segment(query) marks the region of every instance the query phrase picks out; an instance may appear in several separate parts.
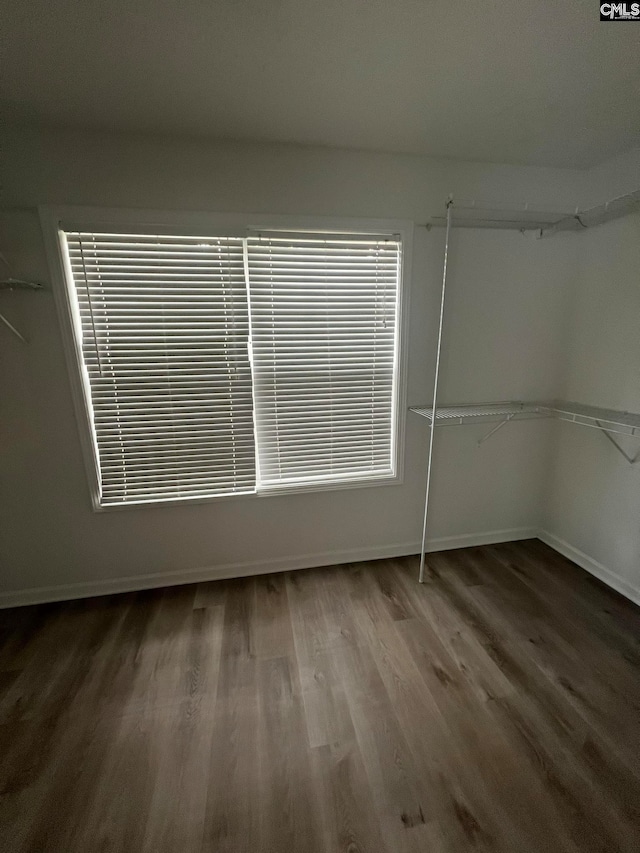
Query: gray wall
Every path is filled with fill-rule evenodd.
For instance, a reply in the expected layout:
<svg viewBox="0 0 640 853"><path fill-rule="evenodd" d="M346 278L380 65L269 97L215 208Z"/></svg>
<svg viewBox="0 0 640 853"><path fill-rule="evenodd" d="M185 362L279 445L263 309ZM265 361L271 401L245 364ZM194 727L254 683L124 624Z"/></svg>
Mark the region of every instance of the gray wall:
<svg viewBox="0 0 640 853"><path fill-rule="evenodd" d="M0 379L2 415L0 474L2 493L0 602L7 603L84 594L169 582L415 552L420 538L427 428L416 415L407 417L405 475L403 484L300 495L232 499L197 505L137 508L99 513L91 510L60 332L51 293L2 294L3 311L30 339L28 348L0 329ZM14 134L6 140L1 249L18 275L50 280L35 206L46 203L226 212L302 214L413 219L417 224L441 210L447 195L510 205L526 202L538 208L573 209L595 191L578 171L456 163L411 157L269 145L208 144L155 138L52 131ZM567 236L541 241L518 233L459 231L454 233L441 399L448 402L556 396L562 390L565 349L580 237ZM441 547L529 535L539 527L558 425L527 422L513 425L478 449L479 428L439 430L434 485L432 546ZM409 404L425 403L432 379L444 233L416 227L414 238L408 388Z"/></svg>
<svg viewBox="0 0 640 853"><path fill-rule="evenodd" d="M568 326L563 396L567 399L611 408L640 412L640 213L595 228L579 236L579 251L572 296L572 310ZM553 539L548 540L640 604L640 462L631 466L599 432L562 423L557 425L544 526ZM638 439L619 437L619 442L631 457L640 450Z"/></svg>

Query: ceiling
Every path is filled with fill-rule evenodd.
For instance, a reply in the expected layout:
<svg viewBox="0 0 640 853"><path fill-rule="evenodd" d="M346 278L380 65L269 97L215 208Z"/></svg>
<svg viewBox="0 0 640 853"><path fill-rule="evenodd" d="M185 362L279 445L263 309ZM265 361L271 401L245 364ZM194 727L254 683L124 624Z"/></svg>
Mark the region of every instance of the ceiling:
<svg viewBox="0 0 640 853"><path fill-rule="evenodd" d="M640 144L640 22L600 22L598 0L267 0L24 0L4 2L1 94L7 120L223 138L274 141L421 154L490 162L585 167Z"/></svg>

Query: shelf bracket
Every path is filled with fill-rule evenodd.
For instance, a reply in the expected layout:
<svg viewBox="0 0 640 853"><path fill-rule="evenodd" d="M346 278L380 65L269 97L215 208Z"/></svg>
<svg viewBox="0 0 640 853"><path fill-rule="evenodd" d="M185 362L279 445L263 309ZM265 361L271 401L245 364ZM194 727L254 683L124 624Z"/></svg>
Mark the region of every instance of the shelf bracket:
<svg viewBox="0 0 640 853"><path fill-rule="evenodd" d="M515 414L510 414L507 416L480 439L477 441L478 447L492 436L505 425L510 422L513 418Z"/></svg>
<svg viewBox="0 0 640 853"><path fill-rule="evenodd" d="M612 444L616 449L626 460L629 464L633 465L640 461L640 450L633 457L627 453L605 428L602 427L598 421L598 426L603 434Z"/></svg>
<svg viewBox="0 0 640 853"><path fill-rule="evenodd" d="M7 328L20 340L27 345L28 341L4 315L0 313L0 322L4 323Z"/></svg>

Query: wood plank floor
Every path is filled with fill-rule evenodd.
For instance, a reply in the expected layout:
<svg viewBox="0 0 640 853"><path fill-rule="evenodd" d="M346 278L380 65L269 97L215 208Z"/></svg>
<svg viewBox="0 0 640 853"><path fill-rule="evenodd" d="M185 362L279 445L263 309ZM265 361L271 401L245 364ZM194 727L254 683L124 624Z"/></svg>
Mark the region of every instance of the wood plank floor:
<svg viewBox="0 0 640 853"><path fill-rule="evenodd" d="M4 853L342 853L432 853L458 851L639 853L640 841L640 611L536 540L433 554L427 584L418 586L416 558L379 561L0 612L0 850Z"/></svg>

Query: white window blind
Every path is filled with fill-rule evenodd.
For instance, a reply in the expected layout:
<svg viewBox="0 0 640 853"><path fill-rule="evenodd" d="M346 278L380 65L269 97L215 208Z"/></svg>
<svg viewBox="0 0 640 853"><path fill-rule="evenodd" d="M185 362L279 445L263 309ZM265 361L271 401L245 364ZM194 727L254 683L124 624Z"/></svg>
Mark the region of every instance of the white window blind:
<svg viewBox="0 0 640 853"><path fill-rule="evenodd" d="M160 501L255 491L255 450L251 372L248 354L248 319L243 239L67 232L65 236L77 303L85 380L92 416L98 461L101 505Z"/></svg>
<svg viewBox="0 0 640 853"><path fill-rule="evenodd" d="M262 489L383 477L394 475L395 402L400 241L389 237L319 234L285 234L261 233L248 238L248 256L252 349L260 485Z"/></svg>

